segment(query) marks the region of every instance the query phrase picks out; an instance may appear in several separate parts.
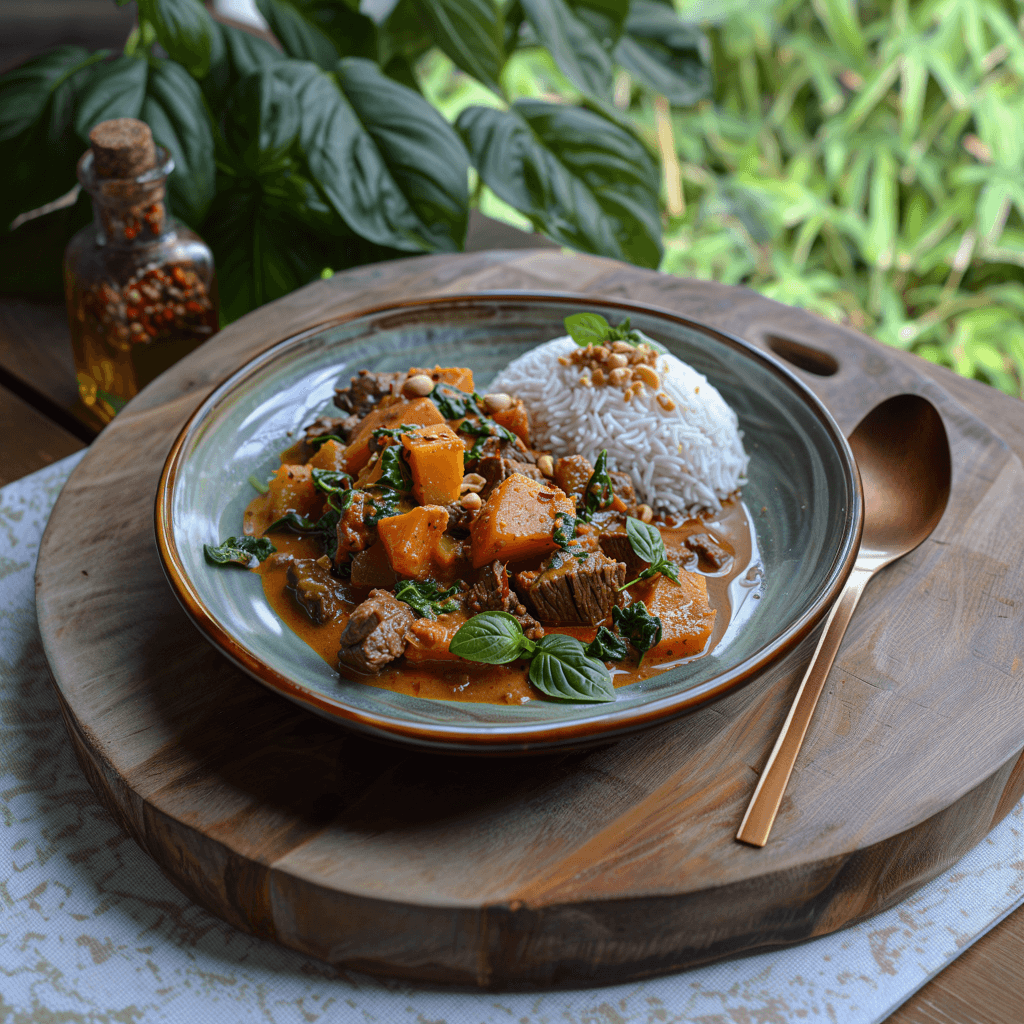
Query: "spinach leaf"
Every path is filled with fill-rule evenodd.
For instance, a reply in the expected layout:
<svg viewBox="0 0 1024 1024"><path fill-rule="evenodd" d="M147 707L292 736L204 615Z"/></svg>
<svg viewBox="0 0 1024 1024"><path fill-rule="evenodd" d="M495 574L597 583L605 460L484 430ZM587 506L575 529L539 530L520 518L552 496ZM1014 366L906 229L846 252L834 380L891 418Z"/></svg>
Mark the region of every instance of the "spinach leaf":
<svg viewBox="0 0 1024 1024"><path fill-rule="evenodd" d="M645 653L660 642L663 632L662 623L659 617L650 615L643 601L637 601L624 608L614 607L612 611L613 622L619 633L631 643L640 655L638 666L642 661Z"/></svg>
<svg viewBox="0 0 1024 1024"><path fill-rule="evenodd" d="M342 471L328 470L314 468L311 472L312 481L315 488L328 495L338 494L351 489L352 478L349 474Z"/></svg>
<svg viewBox="0 0 1024 1024"><path fill-rule="evenodd" d="M452 599L461 591L457 584L445 590L440 589L434 581L402 580L395 588L395 598L409 605L418 616L433 619L439 614L457 610L458 602Z"/></svg>
<svg viewBox="0 0 1024 1024"><path fill-rule="evenodd" d="M372 432L372 438L377 439L384 437L390 438L394 440L400 440L402 436L410 433L418 429L416 425L405 424L401 424L396 428L379 427Z"/></svg>
<svg viewBox="0 0 1024 1024"><path fill-rule="evenodd" d="M584 490L581 506L577 515L587 523L591 520L594 513L610 505L614 497L614 488L607 467L607 450L602 450L596 461L594 471Z"/></svg>
<svg viewBox="0 0 1024 1024"><path fill-rule="evenodd" d="M320 540L326 554L333 559L337 549L337 526L341 516L353 499L354 491L350 490L345 492L340 505L334 505L335 494L328 494L328 508L320 518L315 521L291 511L271 524L265 532L267 533L286 528L295 533L316 535Z"/></svg>
<svg viewBox="0 0 1024 1024"><path fill-rule="evenodd" d="M587 656L603 661L619 661L626 657L628 653L626 643L623 639L605 626L599 626L594 640L583 648Z"/></svg>
<svg viewBox="0 0 1024 1024"><path fill-rule="evenodd" d="M576 519L568 513L560 511L555 513L554 522L553 538L558 547L564 550L569 550L571 544L575 538Z"/></svg>
<svg viewBox="0 0 1024 1024"><path fill-rule="evenodd" d="M603 663L588 655L578 639L560 634L549 634L538 642L529 667L528 675L531 683L548 696L566 700L594 702L608 702L616 699L609 671Z"/></svg>
<svg viewBox="0 0 1024 1024"><path fill-rule="evenodd" d="M497 437L512 443L516 443L516 436L513 432L489 418L480 415L477 419L465 419L459 424L458 432L468 434L477 438L473 446L466 454L467 459L479 458L483 452L486 441L489 437Z"/></svg>
<svg viewBox="0 0 1024 1024"><path fill-rule="evenodd" d="M525 637L518 621L510 613L498 611L487 611L475 615L456 632L449 644L449 652L468 660L488 664L506 664L522 656L532 655L537 646Z"/></svg>
<svg viewBox="0 0 1024 1024"><path fill-rule="evenodd" d="M638 582L652 577L660 573L678 585L680 583L678 575L678 566L668 558L660 531L652 524L647 524L633 517L627 517L626 524L627 535L634 552L643 560L651 564L634 579L618 589L624 590Z"/></svg>
<svg viewBox="0 0 1024 1024"><path fill-rule="evenodd" d="M381 476L375 481L374 485L402 493L408 492L411 488L411 480L410 475L402 456L402 448L398 446L388 446L381 451L380 458L382 467Z"/></svg>
<svg viewBox="0 0 1024 1024"><path fill-rule="evenodd" d="M443 417L449 420L480 416L482 398L476 393L467 393L449 384L437 383L429 396Z"/></svg>
<svg viewBox="0 0 1024 1024"><path fill-rule="evenodd" d="M217 546L204 545L205 560L211 565L239 565L245 567L253 567L277 551L269 539L261 537L242 536L244 537L230 537Z"/></svg>
<svg viewBox="0 0 1024 1024"><path fill-rule="evenodd" d="M325 443L332 440L343 446L347 446L347 442L337 435L329 434L326 434L307 439L306 443L318 450Z"/></svg>

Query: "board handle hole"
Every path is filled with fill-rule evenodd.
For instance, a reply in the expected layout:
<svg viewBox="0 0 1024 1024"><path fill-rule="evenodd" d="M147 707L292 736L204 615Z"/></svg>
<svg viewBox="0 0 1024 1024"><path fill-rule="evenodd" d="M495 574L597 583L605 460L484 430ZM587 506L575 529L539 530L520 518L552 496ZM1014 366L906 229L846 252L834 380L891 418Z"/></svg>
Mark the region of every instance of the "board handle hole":
<svg viewBox="0 0 1024 1024"><path fill-rule="evenodd" d="M800 369L818 376L828 377L836 374L839 369L839 362L829 353L789 338L772 334L766 336L766 342L770 350L776 355Z"/></svg>

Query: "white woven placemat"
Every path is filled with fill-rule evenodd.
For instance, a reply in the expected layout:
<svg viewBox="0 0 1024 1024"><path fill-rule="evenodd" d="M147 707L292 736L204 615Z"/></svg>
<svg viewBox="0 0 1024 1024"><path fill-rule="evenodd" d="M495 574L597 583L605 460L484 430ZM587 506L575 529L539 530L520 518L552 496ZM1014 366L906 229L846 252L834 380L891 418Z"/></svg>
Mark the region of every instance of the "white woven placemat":
<svg viewBox="0 0 1024 1024"><path fill-rule="evenodd" d="M859 925L801 946L629 985L577 991L520 995L455 993L380 982L347 973L235 930L188 901L120 829L97 801L74 759L51 688L35 622L33 575L40 536L57 493L79 458L78 454L0 490L0 972L0 1021L99 1024L233 1024L258 1020L278 1024L680 1024L775 1024L831 1022L862 1024L879 1021L1024 900L1024 801L962 861L897 907Z"/></svg>

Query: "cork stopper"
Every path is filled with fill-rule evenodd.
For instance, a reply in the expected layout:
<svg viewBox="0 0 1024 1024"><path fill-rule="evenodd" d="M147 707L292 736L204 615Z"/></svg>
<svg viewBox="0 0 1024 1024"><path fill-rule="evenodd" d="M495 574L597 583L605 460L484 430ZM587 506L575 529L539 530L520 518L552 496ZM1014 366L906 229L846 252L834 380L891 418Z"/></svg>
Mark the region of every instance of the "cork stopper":
<svg viewBox="0 0 1024 1024"><path fill-rule="evenodd" d="M141 121L131 118L120 118L105 121L95 126L88 134L94 156L95 175L99 178L128 179L137 177L156 166L156 151L150 127Z"/></svg>

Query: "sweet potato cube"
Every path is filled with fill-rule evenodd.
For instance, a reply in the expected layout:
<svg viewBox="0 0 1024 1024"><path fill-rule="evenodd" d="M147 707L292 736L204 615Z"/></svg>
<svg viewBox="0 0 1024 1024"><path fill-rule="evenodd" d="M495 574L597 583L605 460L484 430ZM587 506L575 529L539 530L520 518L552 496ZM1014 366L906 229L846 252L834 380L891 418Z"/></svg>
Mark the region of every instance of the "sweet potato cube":
<svg viewBox="0 0 1024 1024"><path fill-rule="evenodd" d="M345 458L347 471L355 476L369 461L370 454L369 443L374 430L381 428L394 429L402 424L419 425L431 425L444 424L444 419L433 402L428 397L408 401L402 400L386 406L373 409L363 418L345 450Z"/></svg>
<svg viewBox="0 0 1024 1024"><path fill-rule="evenodd" d="M402 435L402 443L406 450L408 462L413 477L413 495L421 505L444 505L458 500L464 472L464 443L447 424L419 427L415 432Z"/></svg>
<svg viewBox="0 0 1024 1024"><path fill-rule="evenodd" d="M443 535L448 523L448 511L440 506L427 505L417 507L404 514L381 519L378 524L378 537L386 552L392 568L401 576L423 579L427 577L439 562L445 561L449 555L442 544Z"/></svg>
<svg viewBox="0 0 1024 1024"><path fill-rule="evenodd" d="M315 489L312 480L311 468L307 465L285 464L278 468L269 482L267 495L270 524L292 511L303 517L317 517L322 510L323 498Z"/></svg>
<svg viewBox="0 0 1024 1024"><path fill-rule="evenodd" d="M460 626L468 620L463 613L451 613L434 620L423 618L414 621L406 634L407 645L405 655L409 662L456 661L461 660L449 651L449 644Z"/></svg>
<svg viewBox="0 0 1024 1024"><path fill-rule="evenodd" d="M426 375L436 382L447 384L465 392L472 393L474 389L473 373L470 368L452 367L445 368L435 365L434 369L422 368L411 368L408 376L421 375Z"/></svg>
<svg viewBox="0 0 1024 1024"><path fill-rule="evenodd" d="M633 601L643 600L650 614L661 618L663 631L662 639L649 653L664 657L681 658L700 653L704 648L713 629L717 612L710 607L705 576L680 570L680 586L661 575L630 587L628 593Z"/></svg>
<svg viewBox="0 0 1024 1024"><path fill-rule="evenodd" d="M527 559L549 553L558 547L553 537L558 513L575 516L574 502L553 484L533 480L514 472L495 488L470 527L473 565L478 568L496 559L504 561Z"/></svg>
<svg viewBox="0 0 1024 1024"><path fill-rule="evenodd" d="M530 432L527 412L524 404L521 399L516 399L508 408L492 413L491 417L495 422L511 431L519 437L527 447L530 447Z"/></svg>
<svg viewBox="0 0 1024 1024"><path fill-rule="evenodd" d="M319 450L305 463L312 468L331 471L346 471L345 446L334 440L328 440L320 446Z"/></svg>

